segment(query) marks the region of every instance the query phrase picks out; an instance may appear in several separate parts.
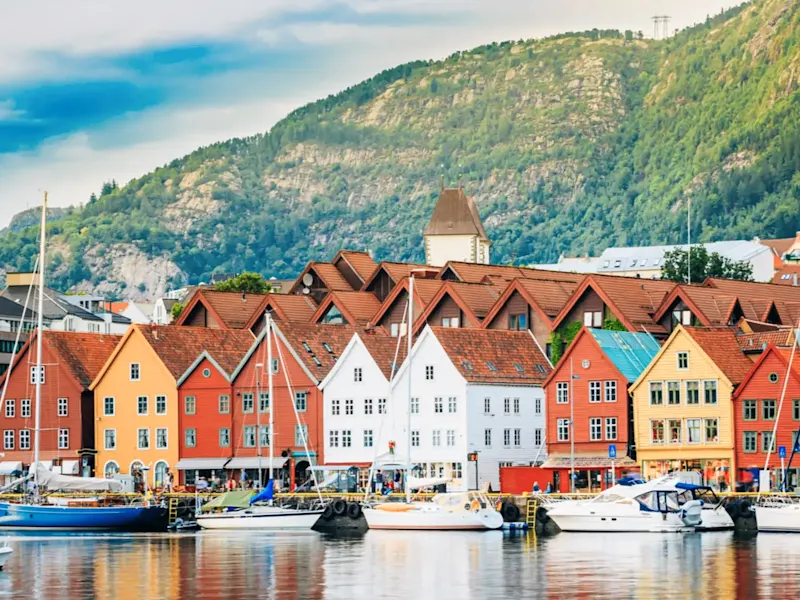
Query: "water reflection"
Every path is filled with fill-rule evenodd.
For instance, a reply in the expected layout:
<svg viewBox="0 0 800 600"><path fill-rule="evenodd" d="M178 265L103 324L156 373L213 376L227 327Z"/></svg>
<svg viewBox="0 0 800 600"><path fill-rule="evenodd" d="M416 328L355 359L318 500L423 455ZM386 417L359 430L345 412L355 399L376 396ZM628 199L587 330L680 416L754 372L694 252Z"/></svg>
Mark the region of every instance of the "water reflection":
<svg viewBox="0 0 800 600"><path fill-rule="evenodd" d="M775 534L741 539L730 533L686 534L565 534L538 541L531 536L496 533L372 532L358 539L336 539L307 534L205 532L195 535L15 536L10 540L16 552L0 577L0 597L45 599L114 598L125 600L201 598L347 599L374 598L448 599L577 598L726 598L800 598L800 536Z"/></svg>

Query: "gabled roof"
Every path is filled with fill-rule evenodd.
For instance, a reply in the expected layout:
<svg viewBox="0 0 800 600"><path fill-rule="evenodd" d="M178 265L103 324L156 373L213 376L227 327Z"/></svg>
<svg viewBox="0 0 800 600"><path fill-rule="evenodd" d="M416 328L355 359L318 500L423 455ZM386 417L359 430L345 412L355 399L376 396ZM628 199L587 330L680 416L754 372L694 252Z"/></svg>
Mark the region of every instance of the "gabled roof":
<svg viewBox="0 0 800 600"><path fill-rule="evenodd" d="M552 319L556 317L579 285L574 282L517 278L509 283L484 320L482 326L487 329L515 292L519 293L525 300L540 316L545 323L551 325Z"/></svg>
<svg viewBox="0 0 800 600"><path fill-rule="evenodd" d="M800 280L800 265L782 265L776 270L772 280L772 283L781 285L797 287L796 280Z"/></svg>
<svg viewBox="0 0 800 600"><path fill-rule="evenodd" d="M654 316L654 321L660 321L672 308L678 300L682 300L704 326L727 326L737 302L737 298L723 293L719 290L712 288L693 285L677 284L664 300Z"/></svg>
<svg viewBox="0 0 800 600"><path fill-rule="evenodd" d="M336 306L350 325L358 326L365 325L370 322L380 307L380 303L372 293L359 291L339 292L329 292L312 317L310 322L319 322L329 310L332 304Z"/></svg>
<svg viewBox="0 0 800 600"><path fill-rule="evenodd" d="M461 309L477 327L481 324L483 318L485 318L499 297L499 293L493 287L483 284L473 284L446 280L437 293L420 316L415 321L414 330L415 334L446 295L452 298Z"/></svg>
<svg viewBox="0 0 800 600"><path fill-rule="evenodd" d="M245 329L253 317L258 311L265 298L266 294L259 294L236 292L218 291L210 289L198 288L176 322L174 326L183 326L191 314L198 305L204 307L213 318L219 323L222 328L231 329Z"/></svg>
<svg viewBox="0 0 800 600"><path fill-rule="evenodd" d="M267 310L272 311L279 321L288 322L311 322L313 316L317 309L317 305L309 295L301 294L291 295L287 294L269 293L264 298L258 309L254 312L246 326L247 329L253 329L263 317Z"/></svg>
<svg viewBox="0 0 800 600"><path fill-rule="evenodd" d="M288 293L293 294L299 293L305 286L303 282L303 277L310 273L315 280L312 284L312 288L316 287L316 279L320 280L328 291L352 291L353 289L338 269L332 263L318 262L310 262L296 280Z"/></svg>
<svg viewBox="0 0 800 600"><path fill-rule="evenodd" d="M554 329L558 327L589 288L593 289L625 327L631 331L655 333L666 333L665 329L654 320L654 316L664 299L676 284L666 281L615 276L590 275L585 278L556 318L553 324Z"/></svg>
<svg viewBox="0 0 800 600"><path fill-rule="evenodd" d="M800 353L795 352L793 359L791 356L793 350L785 348L778 348L770 343L761 355L752 365L751 369L733 394L733 399L737 399L742 395L747 384L758 371L762 363L767 360L769 356L777 356L784 365L785 371L779 375L783 377L789 368L790 360L792 365L791 374L796 382L800 383Z"/></svg>
<svg viewBox="0 0 800 600"><path fill-rule="evenodd" d="M784 238L764 240L758 240L761 244L769 247L778 258L782 259L783 255L786 254L796 241L796 238Z"/></svg>
<svg viewBox="0 0 800 600"><path fill-rule="evenodd" d="M569 272L551 271L522 267L503 265L489 265L458 261L448 261L439 271L437 277L441 280L448 270L461 281L469 283L480 283L488 276L495 278L499 278L509 281L517 278L544 279L559 281L579 282L583 279L583 275Z"/></svg>
<svg viewBox="0 0 800 600"><path fill-rule="evenodd" d="M349 353L353 351L354 346L359 344L363 346L383 375L387 382L399 371L407 353L407 337L390 337L381 329L374 330L357 330L352 337L334 365L319 384L320 389L324 389L344 363Z"/></svg>
<svg viewBox="0 0 800 600"><path fill-rule="evenodd" d="M27 309L25 309L24 303L24 299L20 302L15 301L4 296L0 296L0 317L13 319L18 321L22 316L24 310L25 314L25 319L34 322L37 318L32 299L29 300Z"/></svg>
<svg viewBox="0 0 800 600"><path fill-rule="evenodd" d="M552 367L529 331L515 331L430 327L430 330L464 379L471 383L494 384L541 385L551 371Z"/></svg>
<svg viewBox="0 0 800 600"><path fill-rule="evenodd" d="M741 350L745 353L762 353L769 345L773 345L777 347L790 347L795 340L794 329L790 328L780 328L767 331L763 331L748 333L736 333L736 339Z"/></svg>
<svg viewBox="0 0 800 600"><path fill-rule="evenodd" d="M734 385L741 383L751 368L753 363L742 353L733 330L726 328L704 328L690 327L684 329L688 334Z"/></svg>
<svg viewBox="0 0 800 600"><path fill-rule="evenodd" d="M43 335L43 344L49 347L59 357L60 363L84 389L88 390L93 380L101 370L123 336L94 333L83 333L48 330L44 330ZM23 364L23 358L35 345L38 333L34 331L14 359L12 370ZM0 380L2 384L11 371L7 371Z"/></svg>
<svg viewBox="0 0 800 600"><path fill-rule="evenodd" d="M71 316L88 321L102 322L104 318L66 300L65 295L58 291L48 287L41 288L35 284L31 290L29 304L30 308L38 305L39 291L43 289L43 318L50 320L58 320ZM2 297L24 306L25 300L28 296L29 286L25 285L9 286L2 292ZM131 320L121 315L110 313L113 323L131 324Z"/></svg>
<svg viewBox="0 0 800 600"><path fill-rule="evenodd" d="M442 189L429 222L422 235L476 235L485 241L489 240L480 218L474 199L464 193L463 187Z"/></svg>
<svg viewBox="0 0 800 600"><path fill-rule="evenodd" d="M370 255L364 251L340 250L331 262L335 266L339 260L345 261L359 278L363 284L375 270L377 265Z"/></svg>
<svg viewBox="0 0 800 600"><path fill-rule="evenodd" d="M229 383L231 380L231 376L246 352L246 349L243 353L240 349L236 351L218 351L213 354L205 349L186 370L177 381L177 385L181 386L203 361L208 360L220 373Z"/></svg>
<svg viewBox="0 0 800 600"><path fill-rule="evenodd" d="M366 290L373 282L381 272L385 272L396 285L402 278L409 277L412 271L417 270L429 269L438 271L438 269L421 264L401 263L382 261L376 267L366 280L361 289Z"/></svg>
<svg viewBox="0 0 800 600"><path fill-rule="evenodd" d="M742 298L755 298L778 301L779 300L786 302L800 302L800 287L788 286L770 283L752 282L714 278L707 278L703 283L704 286L715 288L721 290L722 292Z"/></svg>
<svg viewBox="0 0 800 600"><path fill-rule="evenodd" d="M415 322L418 322L420 316L425 309L436 295L439 290L445 283L435 279L419 279L414 277L414 295L417 306L422 307L421 311L415 311ZM409 277L403 277L397 284L381 305L372 318L371 324L376 325L397 300L400 294L408 291L409 283Z"/></svg>

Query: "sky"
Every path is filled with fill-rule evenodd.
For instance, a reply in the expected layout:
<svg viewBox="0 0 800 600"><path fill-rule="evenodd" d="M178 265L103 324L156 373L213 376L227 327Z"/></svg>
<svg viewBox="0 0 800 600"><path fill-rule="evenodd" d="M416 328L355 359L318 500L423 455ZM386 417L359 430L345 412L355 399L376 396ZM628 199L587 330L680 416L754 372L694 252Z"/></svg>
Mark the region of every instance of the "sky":
<svg viewBox="0 0 800 600"><path fill-rule="evenodd" d="M5 226L16 212L38 205L45 189L53 206L82 204L107 181L126 182L207 144L266 131L293 109L359 82L384 69L417 59L439 59L457 51L496 41L536 38L566 31L610 28L639 30L652 37L652 15L670 15L672 29L681 29L735 4L735 0L141 0L125 3L112 0L0 0L0 227Z"/></svg>

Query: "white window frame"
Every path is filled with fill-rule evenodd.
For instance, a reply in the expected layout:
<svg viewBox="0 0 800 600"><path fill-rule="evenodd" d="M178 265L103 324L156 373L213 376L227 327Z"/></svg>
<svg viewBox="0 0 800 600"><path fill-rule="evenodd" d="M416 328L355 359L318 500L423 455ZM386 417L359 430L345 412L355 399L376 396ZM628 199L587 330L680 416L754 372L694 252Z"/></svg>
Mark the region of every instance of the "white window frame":
<svg viewBox="0 0 800 600"><path fill-rule="evenodd" d="M484 415L488 415L491 414L491 398L489 397L485 397L484 400Z"/></svg>
<svg viewBox="0 0 800 600"><path fill-rule="evenodd" d="M503 433L503 447L506 448L510 448L511 446L511 429L509 428L504 428Z"/></svg>
<svg viewBox="0 0 800 600"><path fill-rule="evenodd" d="M378 398L378 414L388 414L387 399L385 398Z"/></svg>
<svg viewBox="0 0 800 600"><path fill-rule="evenodd" d="M149 412L149 397L145 395L146 396L137 396L137 416L147 416ZM144 412L141 411L141 402L144 398Z"/></svg>
<svg viewBox="0 0 800 600"><path fill-rule="evenodd" d="M295 446L300 446L304 445L304 439L307 443L308 439L308 425L306 424L301 425L295 424Z"/></svg>
<svg viewBox="0 0 800 600"><path fill-rule="evenodd" d="M434 380L435 373L434 370L434 366L432 365L428 365L426 366L425 367L425 379L430 381Z"/></svg>
<svg viewBox="0 0 800 600"><path fill-rule="evenodd" d="M676 366L677 370L682 371L689 370L689 351L677 351L676 354ZM685 358L685 366L681 366L682 358Z"/></svg>
<svg viewBox="0 0 800 600"><path fill-rule="evenodd" d="M412 414L419 414L420 409L419 398L417 397L412 397L411 400L410 410Z"/></svg>
<svg viewBox="0 0 800 600"><path fill-rule="evenodd" d="M374 447L374 435L372 429L365 429L363 436L364 448L370 448Z"/></svg>
<svg viewBox="0 0 800 600"><path fill-rule="evenodd" d="M613 403L617 402L618 395L617 382L616 380L605 380L604 383L604 397L604 402L609 403ZM610 392L613 392L613 399L609 399L610 396Z"/></svg>
<svg viewBox="0 0 800 600"><path fill-rule="evenodd" d="M103 397L103 416L115 416L115 408L116 404L115 401L115 397ZM112 411L108 413L109 400Z"/></svg>
<svg viewBox="0 0 800 600"><path fill-rule="evenodd" d="M434 397L434 414L443 414L444 412L444 408L443 397Z"/></svg>
<svg viewBox="0 0 800 600"><path fill-rule="evenodd" d="M150 428L137 428L137 450L149 450L151 446L150 441ZM147 445L142 446L142 432L146 432L146 439Z"/></svg>
<svg viewBox="0 0 800 600"><path fill-rule="evenodd" d="M448 397L448 413L451 414L456 414L457 412L457 397Z"/></svg>
<svg viewBox="0 0 800 600"><path fill-rule="evenodd" d="M440 447L441 445L441 430L436 429L432 431L432 446L435 447Z"/></svg>
<svg viewBox="0 0 800 600"><path fill-rule="evenodd" d="M568 442L570 439L570 428L569 419L564 418L562 419L557 419L557 442Z"/></svg>
<svg viewBox="0 0 800 600"><path fill-rule="evenodd" d="M155 395L155 415L166 415L168 408L168 399L167 395ZM159 401L163 399L163 409L161 409Z"/></svg>
<svg viewBox="0 0 800 600"><path fill-rule="evenodd" d="M297 412L307 412L308 408L308 401L309 391L295 391L295 397L294 402ZM300 401L302 398L302 407Z"/></svg>
<svg viewBox="0 0 800 600"><path fill-rule="evenodd" d="M514 399L513 397L513 413L519 415L521 410L520 403L520 399L519 397L515 397Z"/></svg>
<svg viewBox="0 0 800 600"><path fill-rule="evenodd" d="M129 381L133 382L141 380L141 363L129 363Z"/></svg>
<svg viewBox="0 0 800 600"><path fill-rule="evenodd" d="M515 428L513 432L513 444L515 448L520 448L522 444L521 443L521 436L522 438L521 429L519 428Z"/></svg>
<svg viewBox="0 0 800 600"><path fill-rule="evenodd" d="M589 420L590 441L601 441L603 432L602 427L602 418L598 417L591 417Z"/></svg>
<svg viewBox="0 0 800 600"><path fill-rule="evenodd" d="M253 414L255 409L255 401L253 392L242 392L242 403L241 405L243 414Z"/></svg>
<svg viewBox="0 0 800 600"><path fill-rule="evenodd" d="M492 446L492 429L490 428L485 428L484 431L484 447L487 448L491 448Z"/></svg>
<svg viewBox="0 0 800 600"><path fill-rule="evenodd" d="M503 401L504 413L504 415L510 415L511 413L511 398L509 397L505 397Z"/></svg>
<svg viewBox="0 0 800 600"><path fill-rule="evenodd" d="M184 446L187 448L195 448L197 445L197 433L196 428L192 427L193 428L188 428L184 429ZM193 441L190 445L188 436L189 432L192 432Z"/></svg>
<svg viewBox="0 0 800 600"><path fill-rule="evenodd" d="M31 447L31 434L30 430L26 429L20 429L19 432L19 450L29 450ZM25 443L23 445L23 438L25 439Z"/></svg>
<svg viewBox="0 0 800 600"><path fill-rule="evenodd" d="M16 431L12 429L5 429L4 432L4 450L14 450L16 446Z"/></svg>
<svg viewBox="0 0 800 600"><path fill-rule="evenodd" d="M334 448L339 448L339 430L330 430L329 432L328 441L329 447Z"/></svg>
<svg viewBox="0 0 800 600"><path fill-rule="evenodd" d="M339 399L332 399L331 402L331 415L334 416L339 416L341 413L341 400Z"/></svg>
<svg viewBox="0 0 800 600"><path fill-rule="evenodd" d="M230 414L230 394L218 394L218 414ZM223 411L223 401L224 403L224 409Z"/></svg>
<svg viewBox="0 0 800 600"><path fill-rule="evenodd" d="M373 405L373 399L371 398L365 398L364 401L364 415L372 415L374 406Z"/></svg>
<svg viewBox="0 0 800 600"><path fill-rule="evenodd" d="M117 449L116 442L116 428L105 428L104 431L104 450L113 451ZM111 446L108 445L108 434L111 433L112 437L113 445Z"/></svg>
<svg viewBox="0 0 800 600"><path fill-rule="evenodd" d="M169 445L168 440L168 433L169 429L165 427L159 427L155 429L156 435L156 449L161 450L168 449ZM159 444L159 432L164 432L164 437L165 443L163 446Z"/></svg>
<svg viewBox="0 0 800 600"><path fill-rule="evenodd" d="M5 401L5 408L4 412L5 418L16 418L16 399L8 399L8 397Z"/></svg>
<svg viewBox="0 0 800 600"><path fill-rule="evenodd" d="M605 429L605 439L609 441L614 441L618 439L618 421L617 417L605 417L604 423ZM613 434L609 433L613 431Z"/></svg>
<svg viewBox="0 0 800 600"><path fill-rule="evenodd" d="M703 418L687 418L685 423L686 433L686 443L692 445L699 444L703 443L703 439L704 435L703 430ZM691 423L696 423L697 439L693 441L690 433L692 429Z"/></svg>
<svg viewBox="0 0 800 600"><path fill-rule="evenodd" d="M64 450L69 449L69 429L58 428L58 450Z"/></svg>
<svg viewBox="0 0 800 600"><path fill-rule="evenodd" d="M188 395L184 397L184 415L197 415L197 399L195 395ZM189 409L191 405L191 411Z"/></svg>
<svg viewBox="0 0 800 600"><path fill-rule="evenodd" d="M345 413L343 413L347 416L351 416L354 415L354 399L350 398L351 399L345 399Z"/></svg>
<svg viewBox="0 0 800 600"><path fill-rule="evenodd" d="M31 399L27 398L20 399L20 418L31 418L32 414Z"/></svg>
<svg viewBox="0 0 800 600"><path fill-rule="evenodd" d="M411 443L412 447L419 447L420 445L420 434L419 430L412 430L411 433Z"/></svg>
<svg viewBox="0 0 800 600"><path fill-rule="evenodd" d="M650 444L659 446L666 445L666 438L667 434L666 427L666 419L662 418L658 419L650 419L649 424ZM655 422L660 422L662 426L661 430L662 432L662 440L656 440L653 435L654 431L653 426Z"/></svg>
<svg viewBox="0 0 800 600"><path fill-rule="evenodd" d="M64 417L68 416L69 412L69 403L68 398L64 397L60 397L57 401L58 405L57 414L60 417Z"/></svg>
<svg viewBox="0 0 800 600"><path fill-rule="evenodd" d="M446 446L451 447L455 446L455 430L447 430L446 433Z"/></svg>
<svg viewBox="0 0 800 600"><path fill-rule="evenodd" d="M589 403L598 403L602 402L602 381L589 381Z"/></svg>
<svg viewBox="0 0 800 600"><path fill-rule="evenodd" d="M353 372L354 374L354 382L357 383L361 383L363 380L363 371L361 367L355 367Z"/></svg>
<svg viewBox="0 0 800 600"><path fill-rule="evenodd" d="M30 367L30 385L36 385L36 377L38 371L40 374L41 384L44 385L45 383L45 365L38 366L36 365Z"/></svg>
<svg viewBox="0 0 800 600"><path fill-rule="evenodd" d="M569 404L569 382L556 382L556 404Z"/></svg>

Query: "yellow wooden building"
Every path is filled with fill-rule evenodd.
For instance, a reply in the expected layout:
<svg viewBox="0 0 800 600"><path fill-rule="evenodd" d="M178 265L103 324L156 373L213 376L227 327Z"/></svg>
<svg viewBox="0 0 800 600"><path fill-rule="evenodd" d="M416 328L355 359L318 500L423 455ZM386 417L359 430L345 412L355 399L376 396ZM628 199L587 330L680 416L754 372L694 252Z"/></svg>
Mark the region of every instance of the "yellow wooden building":
<svg viewBox="0 0 800 600"><path fill-rule="evenodd" d="M645 478L652 478L674 471L693 471L701 473L704 482L722 490L729 489L734 474L734 419L732 399L733 389L743 380L752 364L742 353L732 330L723 328L688 328L678 325L659 352L631 387L637 457Z"/></svg>

